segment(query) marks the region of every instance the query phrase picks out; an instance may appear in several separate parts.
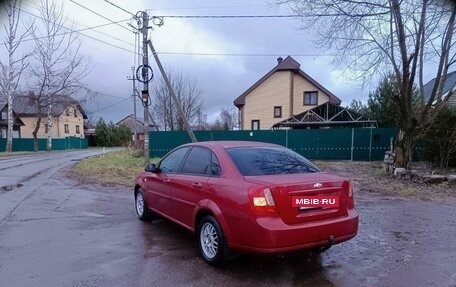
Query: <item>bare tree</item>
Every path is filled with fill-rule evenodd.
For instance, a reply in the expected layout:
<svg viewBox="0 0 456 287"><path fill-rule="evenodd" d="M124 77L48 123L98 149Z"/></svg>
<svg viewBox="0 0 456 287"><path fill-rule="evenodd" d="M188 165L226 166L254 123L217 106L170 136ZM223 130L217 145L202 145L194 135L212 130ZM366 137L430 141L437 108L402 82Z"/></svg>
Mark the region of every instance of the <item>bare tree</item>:
<svg viewBox="0 0 456 287"><path fill-rule="evenodd" d="M13 112L13 99L17 89L22 73L28 65L25 60L30 54L26 54L18 58L16 58L15 54L23 39L31 34L32 24L19 37L17 34L18 27L20 20L20 11L22 0L14 0L2 7L8 19L8 23L4 25L6 35L4 44L8 53L8 58L7 63L3 63L0 59L0 67L2 71L1 75L0 86L3 96L7 102L8 110L7 115L8 121L6 152L12 152L13 144L13 127L14 123Z"/></svg>
<svg viewBox="0 0 456 287"><path fill-rule="evenodd" d="M196 123L195 130L209 130L210 128L210 124L208 122L207 118L207 114L203 113L202 113L198 115L198 118Z"/></svg>
<svg viewBox="0 0 456 287"><path fill-rule="evenodd" d="M232 108L222 108L221 112L220 112L219 116L224 126L227 130L232 130L237 126L238 122L237 116L238 116L236 109Z"/></svg>
<svg viewBox="0 0 456 287"><path fill-rule="evenodd" d="M449 68L453 68L456 60L454 42L456 8L454 1L448 0L369 0L365 1L343 0L275 0L280 5L288 5L294 13L300 16L302 29L310 29L316 37L315 42L322 48L336 54L335 59L336 64L345 64L353 73L366 79L377 73L392 70L397 80L400 93L395 99L399 109L400 132L396 141L397 166L409 168L415 142L431 124L443 102L450 98L441 96ZM423 102L418 113L413 111L413 89L416 84L423 99L425 68L428 75L431 66L436 80L429 96Z"/></svg>
<svg viewBox="0 0 456 287"><path fill-rule="evenodd" d="M237 112L234 108L222 108L214 123L211 125L211 129L214 130L232 130L238 125Z"/></svg>
<svg viewBox="0 0 456 287"><path fill-rule="evenodd" d="M203 108L202 93L198 86L196 79L184 77L181 72L176 72L168 71L167 74L179 102L183 110L186 120L193 126L198 126L204 117ZM161 127L165 130L185 130L184 122L179 115L178 109L174 104L165 82L162 78L160 80L154 83L153 90L154 91L153 98L154 98L153 102L154 118Z"/></svg>
<svg viewBox="0 0 456 287"><path fill-rule="evenodd" d="M35 150L38 150L37 141L37 134L41 125L42 118L46 116L45 126L47 137L47 149L51 151L52 147L53 106L61 100L68 97L59 97L59 95L71 96L83 88L82 81L87 74L90 66L89 61L79 54L80 44L78 41L77 35L72 28L66 28L64 19L63 6L57 4L51 0L41 0L39 11L41 22L41 29L36 29L33 34L36 52L33 54L37 65L33 67L31 74L33 81L33 89L35 92L35 102L37 113L37 120L33 135L35 142Z"/></svg>

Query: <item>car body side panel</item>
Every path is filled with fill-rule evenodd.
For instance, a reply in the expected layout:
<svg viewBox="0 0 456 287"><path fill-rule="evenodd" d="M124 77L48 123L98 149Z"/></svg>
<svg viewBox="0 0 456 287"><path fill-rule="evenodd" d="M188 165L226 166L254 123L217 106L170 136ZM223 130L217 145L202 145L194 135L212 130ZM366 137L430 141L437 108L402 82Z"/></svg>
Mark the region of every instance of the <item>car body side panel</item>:
<svg viewBox="0 0 456 287"><path fill-rule="evenodd" d="M171 185L172 186L171 193L171 201L169 214L176 220L188 228L192 228L194 220L193 213L197 204L205 197L208 177L206 176L201 176L178 174L174 176Z"/></svg>
<svg viewBox="0 0 456 287"><path fill-rule="evenodd" d="M173 180L174 174L156 173L145 172L145 176L143 178L143 183L142 183L145 199L147 205L150 209L166 215L170 215L170 200L171 188L170 184Z"/></svg>
<svg viewBox="0 0 456 287"><path fill-rule="evenodd" d="M222 229L229 241L238 235L232 232L232 228L236 227L227 224L227 218L241 218L245 219L249 217L250 207L248 201L248 196L247 192L248 188L251 184L236 180L220 177L221 178L214 177L210 177L207 182L206 188L204 192L204 197L195 208L194 213L195 217L199 211L203 209L208 210L216 217L220 224Z"/></svg>

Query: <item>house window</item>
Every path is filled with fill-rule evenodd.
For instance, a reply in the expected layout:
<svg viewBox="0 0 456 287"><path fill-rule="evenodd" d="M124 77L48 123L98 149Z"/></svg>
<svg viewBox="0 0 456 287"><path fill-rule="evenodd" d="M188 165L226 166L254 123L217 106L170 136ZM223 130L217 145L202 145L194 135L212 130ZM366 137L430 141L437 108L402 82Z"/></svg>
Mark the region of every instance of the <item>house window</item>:
<svg viewBox="0 0 456 287"><path fill-rule="evenodd" d="M304 106L309 105L317 105L318 103L318 93L317 91L314 91L310 92L304 92L304 96L303 103Z"/></svg>
<svg viewBox="0 0 456 287"><path fill-rule="evenodd" d="M70 116L70 112L69 109L66 109L66 116Z"/></svg>
<svg viewBox="0 0 456 287"><path fill-rule="evenodd" d="M282 116L282 107L280 106L275 106L274 109L274 118L281 118Z"/></svg>
<svg viewBox="0 0 456 287"><path fill-rule="evenodd" d="M80 134L80 126L78 125L76 125L76 134Z"/></svg>
<svg viewBox="0 0 456 287"><path fill-rule="evenodd" d="M0 115L0 119L5 120L7 119L7 112L6 111L2 111Z"/></svg>
<svg viewBox="0 0 456 287"><path fill-rule="evenodd" d="M77 117L78 115L77 111L78 110L74 109L74 117Z"/></svg>
<svg viewBox="0 0 456 287"><path fill-rule="evenodd" d="M260 128L260 120L252 120L251 125L251 129L254 130L259 130Z"/></svg>
<svg viewBox="0 0 456 287"><path fill-rule="evenodd" d="M19 130L13 130L13 138L20 138L20 135Z"/></svg>
<svg viewBox="0 0 456 287"><path fill-rule="evenodd" d="M65 133L69 133L69 125L68 124L64 124L64 131Z"/></svg>

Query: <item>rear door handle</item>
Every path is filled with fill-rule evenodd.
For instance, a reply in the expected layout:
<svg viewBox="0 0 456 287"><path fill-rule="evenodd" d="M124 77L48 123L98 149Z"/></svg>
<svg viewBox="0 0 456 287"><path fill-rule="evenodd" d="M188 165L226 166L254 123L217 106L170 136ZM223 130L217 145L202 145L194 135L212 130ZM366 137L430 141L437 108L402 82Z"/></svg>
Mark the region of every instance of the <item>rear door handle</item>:
<svg viewBox="0 0 456 287"><path fill-rule="evenodd" d="M163 182L166 183L170 183L170 179L163 179Z"/></svg>
<svg viewBox="0 0 456 287"><path fill-rule="evenodd" d="M200 189L202 188L202 184L200 183L193 183L192 186L193 188Z"/></svg>

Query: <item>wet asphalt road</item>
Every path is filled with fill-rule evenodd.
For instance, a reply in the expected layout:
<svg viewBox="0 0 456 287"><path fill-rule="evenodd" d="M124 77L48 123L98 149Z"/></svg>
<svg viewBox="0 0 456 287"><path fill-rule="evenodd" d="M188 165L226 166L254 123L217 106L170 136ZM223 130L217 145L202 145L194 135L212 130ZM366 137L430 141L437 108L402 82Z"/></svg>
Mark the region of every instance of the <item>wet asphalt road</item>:
<svg viewBox="0 0 456 287"><path fill-rule="evenodd" d="M205 264L199 257L198 249L192 234L166 221L141 222L135 218L132 191L127 189L80 185L71 179L70 164L64 164L64 169L24 182L24 186L0 193L0 202L13 195L25 197L9 214L0 218L0 286L343 286L456 286L456 201L452 199L429 201L384 197L366 193L357 194L357 204L360 215L360 228L358 236L348 242L335 246L321 255L298 253L276 256L243 255L221 270Z"/></svg>

